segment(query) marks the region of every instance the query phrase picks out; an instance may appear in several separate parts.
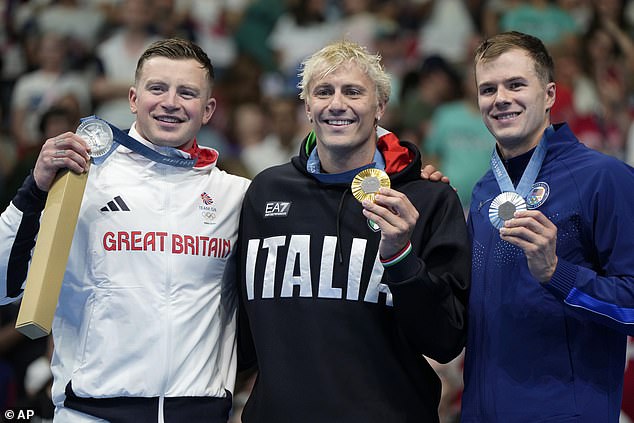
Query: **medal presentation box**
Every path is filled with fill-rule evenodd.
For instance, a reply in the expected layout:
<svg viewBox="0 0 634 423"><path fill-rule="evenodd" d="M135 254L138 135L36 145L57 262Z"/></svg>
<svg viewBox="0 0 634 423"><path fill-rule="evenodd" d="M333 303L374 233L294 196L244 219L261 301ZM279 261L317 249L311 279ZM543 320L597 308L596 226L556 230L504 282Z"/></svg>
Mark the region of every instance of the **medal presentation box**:
<svg viewBox="0 0 634 423"><path fill-rule="evenodd" d="M58 174L48 194L46 204L42 215L40 229L36 242L16 323L16 329L21 333L32 339L36 339L48 335L51 331L52 322L55 311L73 237L88 175L88 171L78 175L65 169Z"/></svg>
<svg viewBox="0 0 634 423"><path fill-rule="evenodd" d="M40 224L40 228L37 238L16 323L16 329L31 339L39 338L50 334L63 278L88 176L88 171L78 175L66 169L58 173L49 191ZM92 158L104 156L108 153L113 145L113 131L107 122L94 116L82 119L76 133L88 144Z"/></svg>

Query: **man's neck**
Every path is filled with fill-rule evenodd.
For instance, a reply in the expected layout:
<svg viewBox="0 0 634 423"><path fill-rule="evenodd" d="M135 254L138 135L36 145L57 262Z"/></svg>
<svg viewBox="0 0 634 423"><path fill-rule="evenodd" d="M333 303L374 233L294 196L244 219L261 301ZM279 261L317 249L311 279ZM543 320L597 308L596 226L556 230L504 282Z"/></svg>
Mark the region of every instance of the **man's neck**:
<svg viewBox="0 0 634 423"><path fill-rule="evenodd" d="M521 155L533 149L538 145L542 138L546 129L550 124L549 122L544 126L529 140L522 140L518 142L514 143L502 143L498 142L497 146L500 157L504 160L509 160Z"/></svg>
<svg viewBox="0 0 634 423"><path fill-rule="evenodd" d="M332 174L343 173L366 165L373 162L375 149L359 152L346 152L339 155L335 152L323 148L321 149L318 148L319 159L322 173L328 173Z"/></svg>

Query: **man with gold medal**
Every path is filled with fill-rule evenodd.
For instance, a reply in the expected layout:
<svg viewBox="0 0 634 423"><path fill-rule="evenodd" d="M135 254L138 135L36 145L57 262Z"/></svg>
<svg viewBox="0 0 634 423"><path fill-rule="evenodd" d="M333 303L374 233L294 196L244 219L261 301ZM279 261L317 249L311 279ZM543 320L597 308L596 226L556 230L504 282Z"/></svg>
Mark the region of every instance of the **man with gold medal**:
<svg viewBox="0 0 634 423"><path fill-rule="evenodd" d="M241 298L241 355L243 366L251 364L259 368L256 384L242 414L242 422L312 422L339 421L365 423L411 421L437 422L441 383L423 355L445 363L457 357L464 347L466 328L466 302L469 286L470 252L464 217L457 195L449 185L420 179L421 157L416 147L378 125L390 96L390 80L380 64L380 58L354 43L341 40L325 47L303 62L300 87L306 114L313 128L290 163L268 169L255 177L245 197L241 216L239 261Z"/></svg>

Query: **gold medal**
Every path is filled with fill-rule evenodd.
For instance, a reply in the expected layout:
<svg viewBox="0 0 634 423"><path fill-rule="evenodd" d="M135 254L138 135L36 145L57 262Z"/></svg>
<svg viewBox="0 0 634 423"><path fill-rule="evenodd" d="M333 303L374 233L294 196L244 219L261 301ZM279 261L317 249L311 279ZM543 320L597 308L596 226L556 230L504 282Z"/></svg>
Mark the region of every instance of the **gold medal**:
<svg viewBox="0 0 634 423"><path fill-rule="evenodd" d="M375 197L381 187L390 187L390 179L386 172L375 168L369 168L361 171L355 176L351 184L352 195L360 202L367 200L374 202Z"/></svg>

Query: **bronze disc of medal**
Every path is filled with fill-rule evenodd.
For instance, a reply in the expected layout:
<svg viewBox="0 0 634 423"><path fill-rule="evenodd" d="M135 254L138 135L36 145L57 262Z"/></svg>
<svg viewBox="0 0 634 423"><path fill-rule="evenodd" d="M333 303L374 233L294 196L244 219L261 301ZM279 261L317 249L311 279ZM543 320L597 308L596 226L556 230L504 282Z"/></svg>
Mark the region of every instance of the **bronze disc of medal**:
<svg viewBox="0 0 634 423"><path fill-rule="evenodd" d="M375 197L381 187L390 187L390 179L386 172L382 170L374 168L369 168L361 171L355 176L351 184L352 195L360 202L367 200L374 202Z"/></svg>
<svg viewBox="0 0 634 423"><path fill-rule="evenodd" d="M490 221L495 228L499 229L504 226L504 222L513 218L516 211L522 211L527 209L526 203L522 197L517 193L508 191L500 194L493 200L489 209L489 217Z"/></svg>
<svg viewBox="0 0 634 423"><path fill-rule="evenodd" d="M103 120L96 118L91 118L83 121L77 129L76 134L86 141L91 149L90 155L93 157L99 157L104 155L109 152L113 144L113 133L108 123Z"/></svg>

